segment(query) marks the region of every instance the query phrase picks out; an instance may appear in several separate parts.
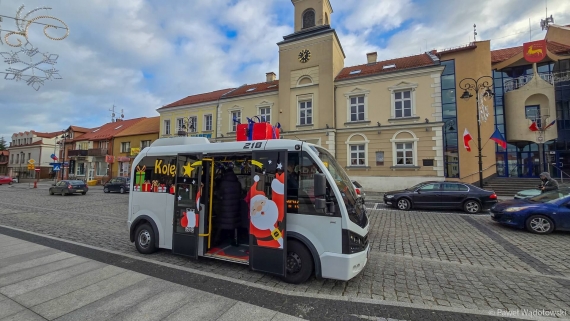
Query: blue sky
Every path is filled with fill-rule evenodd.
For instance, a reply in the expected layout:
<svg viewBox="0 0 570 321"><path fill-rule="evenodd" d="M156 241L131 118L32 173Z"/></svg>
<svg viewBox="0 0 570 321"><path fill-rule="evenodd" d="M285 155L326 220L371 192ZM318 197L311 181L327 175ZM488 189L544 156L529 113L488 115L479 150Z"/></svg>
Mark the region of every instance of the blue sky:
<svg viewBox="0 0 570 321"><path fill-rule="evenodd" d="M278 42L293 31L293 6L290 0L121 0L74 1L52 0L26 0L26 12L40 6L49 6L54 9L37 14L50 14L66 22L70 29L69 37L61 41L48 40L43 34L42 26L35 25L29 28L29 41L41 51L59 54L56 67L63 79L47 81L38 92L20 81L0 79L0 135L9 141L12 133L27 130L56 131L74 125L93 128L111 120L109 108L115 105L119 113L122 108L126 118L158 115L156 108L193 94L264 81L266 72L278 72ZM542 39L545 33L539 28L540 19L545 17L545 1L529 0L481 0L476 2L441 0L330 0L334 11L331 17L332 27L336 29L346 54L345 66L366 63L366 52L377 51L380 60L417 54L426 50L448 48L466 44L473 39L473 23L477 24L478 40L490 39L493 49L519 45L529 40L529 18L532 31L532 39ZM570 24L570 0L548 0L548 11L558 24ZM22 0L1 0L0 15L14 16ZM14 20L4 18L0 29L15 30ZM16 49L0 43L0 52L9 52ZM1 59L0 72L5 72L9 66Z"/></svg>

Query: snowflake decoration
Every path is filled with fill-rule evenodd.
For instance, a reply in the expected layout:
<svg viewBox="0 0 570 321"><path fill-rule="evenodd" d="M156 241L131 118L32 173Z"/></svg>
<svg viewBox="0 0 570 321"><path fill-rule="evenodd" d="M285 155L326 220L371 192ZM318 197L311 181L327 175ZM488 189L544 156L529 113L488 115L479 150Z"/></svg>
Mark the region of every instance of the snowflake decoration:
<svg viewBox="0 0 570 321"><path fill-rule="evenodd" d="M37 92L46 80L58 79L62 79L57 70L52 66L57 63L58 55L56 54L42 53L28 42L17 51L5 52L0 52L0 55L9 66L6 70L5 80L14 80L19 81L24 80L28 85L33 87Z"/></svg>
<svg viewBox="0 0 570 321"><path fill-rule="evenodd" d="M478 105L479 110L479 114L480 122L485 122L488 120L489 114L489 110L487 106L485 105L485 101L490 99L493 98L489 96L484 94L485 93L480 93L479 96L479 107Z"/></svg>

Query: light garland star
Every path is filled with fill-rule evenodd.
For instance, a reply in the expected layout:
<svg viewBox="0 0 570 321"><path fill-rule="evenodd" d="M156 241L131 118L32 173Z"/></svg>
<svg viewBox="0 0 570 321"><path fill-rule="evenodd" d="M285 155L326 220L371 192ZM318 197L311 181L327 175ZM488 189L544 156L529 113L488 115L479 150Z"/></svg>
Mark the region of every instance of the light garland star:
<svg viewBox="0 0 570 321"><path fill-rule="evenodd" d="M191 163L187 163L184 167L183 165L184 172L183 170L183 176L187 176L190 177L192 172L195 169L189 164Z"/></svg>
<svg viewBox="0 0 570 321"><path fill-rule="evenodd" d="M181 201L182 198L179 194L178 199L178 201Z"/></svg>
<svg viewBox="0 0 570 321"><path fill-rule="evenodd" d="M268 164L271 164L273 162L270 160L268 160Z"/></svg>
<svg viewBox="0 0 570 321"><path fill-rule="evenodd" d="M277 165L277 169L282 169L282 167L283 167L281 163L278 163Z"/></svg>

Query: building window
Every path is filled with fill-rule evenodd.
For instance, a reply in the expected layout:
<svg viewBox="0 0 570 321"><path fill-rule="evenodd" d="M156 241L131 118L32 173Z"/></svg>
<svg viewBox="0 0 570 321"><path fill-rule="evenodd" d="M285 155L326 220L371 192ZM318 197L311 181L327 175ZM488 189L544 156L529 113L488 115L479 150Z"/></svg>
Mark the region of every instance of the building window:
<svg viewBox="0 0 570 321"><path fill-rule="evenodd" d="M204 115L204 131L212 131L212 115L210 114L206 115Z"/></svg>
<svg viewBox="0 0 570 321"><path fill-rule="evenodd" d="M303 29L306 28L314 27L315 25L315 11L312 9L308 9L303 13L302 18L302 27Z"/></svg>
<svg viewBox="0 0 570 321"><path fill-rule="evenodd" d="M20 156L20 154L16 154L16 164L19 164Z"/></svg>
<svg viewBox="0 0 570 321"><path fill-rule="evenodd" d="M394 92L394 102L395 118L410 117L412 116L412 93L409 89L405 91Z"/></svg>
<svg viewBox="0 0 570 321"><path fill-rule="evenodd" d="M345 143L347 147L347 166L351 167L352 166L359 167L368 166L368 145L369 141L364 134L357 133L350 135Z"/></svg>
<svg viewBox="0 0 570 321"><path fill-rule="evenodd" d="M240 122L241 124L241 111L231 111L230 124L231 132L236 132L237 130L237 126Z"/></svg>
<svg viewBox="0 0 570 321"><path fill-rule="evenodd" d="M350 97L350 121L364 121L365 119L365 96L363 95L359 95L361 96L356 96Z"/></svg>
<svg viewBox="0 0 570 321"><path fill-rule="evenodd" d="M540 106L538 105L528 105L530 106L525 106L525 118L536 122L536 124L539 128L543 127L541 125L540 112Z"/></svg>
<svg viewBox="0 0 570 321"><path fill-rule="evenodd" d="M130 166L129 162L120 162L118 163L119 167L119 176L128 176L130 175L129 170L129 166Z"/></svg>
<svg viewBox="0 0 570 321"><path fill-rule="evenodd" d="M177 132L184 131L183 127L184 125L184 119L182 118L177 118L176 121L176 130Z"/></svg>
<svg viewBox="0 0 570 321"><path fill-rule="evenodd" d="M130 151L130 142L122 142L121 145L121 153L129 153Z"/></svg>
<svg viewBox="0 0 570 321"><path fill-rule="evenodd" d="M78 163L77 164L77 170L76 175L79 176L84 176L85 174L85 163L81 162L80 162Z"/></svg>
<svg viewBox="0 0 570 321"><path fill-rule="evenodd" d="M312 124L312 101L302 101L300 102L299 103L299 124L302 125L307 125Z"/></svg>
<svg viewBox="0 0 570 321"><path fill-rule="evenodd" d="M259 110L259 115L262 122L270 122L271 120L271 116L270 111L271 111L270 107L260 107Z"/></svg>
<svg viewBox="0 0 570 321"><path fill-rule="evenodd" d="M170 120L164 120L164 134L166 135L170 135L171 133L170 124Z"/></svg>
<svg viewBox="0 0 570 321"><path fill-rule="evenodd" d="M396 146L396 160L397 160L396 164L399 165L414 165L414 161L413 144L415 143L397 143Z"/></svg>
<svg viewBox="0 0 570 321"><path fill-rule="evenodd" d="M140 146L141 150L147 147L150 147L151 141L152 140L143 140L145 141L141 141Z"/></svg>
<svg viewBox="0 0 570 321"><path fill-rule="evenodd" d="M197 116L193 116L189 118L190 122L188 125L189 127L188 132L196 132L197 130Z"/></svg>
<svg viewBox="0 0 570 321"><path fill-rule="evenodd" d="M31 160L31 153L28 153L28 161Z"/></svg>
<svg viewBox="0 0 570 321"><path fill-rule="evenodd" d="M99 144L101 149L108 149L108 141L101 141Z"/></svg>
<svg viewBox="0 0 570 321"><path fill-rule="evenodd" d="M11 164L15 163L14 162L14 155L11 155L10 165Z"/></svg>
<svg viewBox="0 0 570 321"><path fill-rule="evenodd" d="M365 146L366 145L363 144L359 145L350 145L350 162L351 166L365 166L365 159L366 161L365 154Z"/></svg>
<svg viewBox="0 0 570 321"><path fill-rule="evenodd" d="M105 176L107 173L107 166L105 162L96 162L96 176Z"/></svg>
<svg viewBox="0 0 570 321"><path fill-rule="evenodd" d="M81 150L87 150L89 146L89 143L87 142L80 142L82 143L78 143L78 149Z"/></svg>

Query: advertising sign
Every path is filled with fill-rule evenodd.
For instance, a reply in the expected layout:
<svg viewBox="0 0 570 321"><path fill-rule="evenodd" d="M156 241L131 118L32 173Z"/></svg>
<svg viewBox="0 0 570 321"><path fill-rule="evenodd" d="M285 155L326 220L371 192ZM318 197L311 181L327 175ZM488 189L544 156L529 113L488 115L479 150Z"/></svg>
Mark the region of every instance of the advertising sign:
<svg viewBox="0 0 570 321"><path fill-rule="evenodd" d="M536 63L542 61L546 56L546 52L547 48L545 40L541 40L537 41L529 42L523 44L523 55L526 61L532 63Z"/></svg>

